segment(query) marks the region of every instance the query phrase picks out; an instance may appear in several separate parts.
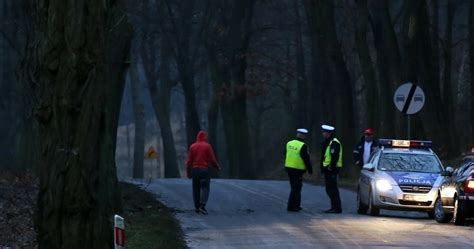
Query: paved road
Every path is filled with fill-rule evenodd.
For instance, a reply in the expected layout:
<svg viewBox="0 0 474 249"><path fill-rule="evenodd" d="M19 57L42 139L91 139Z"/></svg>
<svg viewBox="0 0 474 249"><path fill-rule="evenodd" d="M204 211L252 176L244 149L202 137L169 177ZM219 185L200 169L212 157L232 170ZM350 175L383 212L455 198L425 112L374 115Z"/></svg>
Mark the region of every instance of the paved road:
<svg viewBox="0 0 474 249"><path fill-rule="evenodd" d="M456 227L452 224L437 224L434 220L428 219L426 213L416 212L405 212L383 211L379 217L356 214L355 195L352 191L342 190L341 195L344 210L342 214L325 214L320 212L329 207L329 201L323 187L305 184L303 188L302 199L303 212L297 213L286 212L286 202L289 191L289 184L285 181L256 181L213 179L211 185L211 193L208 204L209 216L199 215L194 212L191 194L191 181L184 179L162 179L152 181L146 190L155 194L166 205L177 210L177 217L180 221L188 243L191 248L210 248L214 249L237 248L356 248L385 248L389 247L406 248L420 247L429 248L474 248L474 226Z"/></svg>

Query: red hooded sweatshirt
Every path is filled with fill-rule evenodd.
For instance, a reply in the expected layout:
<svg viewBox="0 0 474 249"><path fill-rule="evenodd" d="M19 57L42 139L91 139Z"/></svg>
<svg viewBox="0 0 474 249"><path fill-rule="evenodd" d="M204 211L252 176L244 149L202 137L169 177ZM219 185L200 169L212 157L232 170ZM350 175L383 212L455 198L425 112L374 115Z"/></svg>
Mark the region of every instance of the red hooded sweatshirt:
<svg viewBox="0 0 474 249"><path fill-rule="evenodd" d="M196 142L191 145L188 154L186 165L188 169L193 168L207 168L210 166L218 167L218 163L215 157L213 150L211 146L207 141L207 136L204 131L200 131L197 136Z"/></svg>

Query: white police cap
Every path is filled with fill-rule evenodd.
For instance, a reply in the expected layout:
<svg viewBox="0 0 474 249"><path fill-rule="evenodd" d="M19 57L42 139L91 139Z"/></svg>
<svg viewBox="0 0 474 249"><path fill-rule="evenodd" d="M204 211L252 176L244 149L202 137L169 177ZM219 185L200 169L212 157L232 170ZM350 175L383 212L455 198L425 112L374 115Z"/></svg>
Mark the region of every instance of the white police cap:
<svg viewBox="0 0 474 249"><path fill-rule="evenodd" d="M307 134L308 132L308 130L304 128L301 128L297 129L297 132L303 134Z"/></svg>
<svg viewBox="0 0 474 249"><path fill-rule="evenodd" d="M335 127L328 125L322 125L321 127L323 131L327 131L331 132L335 130Z"/></svg>

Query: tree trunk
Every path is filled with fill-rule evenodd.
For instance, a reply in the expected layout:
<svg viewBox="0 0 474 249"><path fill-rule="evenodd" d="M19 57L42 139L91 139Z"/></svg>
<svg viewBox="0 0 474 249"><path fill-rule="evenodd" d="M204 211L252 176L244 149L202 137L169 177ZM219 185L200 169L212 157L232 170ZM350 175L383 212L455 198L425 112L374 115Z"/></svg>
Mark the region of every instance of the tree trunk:
<svg viewBox="0 0 474 249"><path fill-rule="evenodd" d="M127 153L127 169L128 167L132 169L132 177L133 175L133 165L131 153L131 148L130 133L130 129L128 123L126 126L126 135ZM127 175L128 177L128 173L127 171Z"/></svg>
<svg viewBox="0 0 474 249"><path fill-rule="evenodd" d="M320 66L327 78L325 92L321 94L328 99L327 105L322 108L328 110L328 116L322 118L326 121L336 125L337 133L337 137L341 140L344 149L344 160L347 172L351 175L355 175L355 167L349 167L351 159L350 151L352 151L350 146L354 143L355 125L355 119L353 107L353 100L352 83L342 55L340 44L337 38L334 11L334 6L327 2L322 0L311 0L306 4L309 9L308 14L313 15L312 20L311 31L317 34L317 41L318 47L312 49L317 49L323 61Z"/></svg>
<svg viewBox="0 0 474 249"><path fill-rule="evenodd" d="M469 31L468 29L469 35L468 33L469 39L469 52L470 64L469 62L470 68L470 94L471 98L469 98L470 104L470 118L471 130L471 134L470 138L473 139L474 137L474 99L471 97L474 96L474 3L471 1L469 4L469 24L468 22Z"/></svg>
<svg viewBox="0 0 474 249"><path fill-rule="evenodd" d="M36 111L36 118L40 125L41 156L38 162L40 185L36 223L39 248L57 249L62 248L113 248L113 214L120 210L120 198L117 182L115 160L116 139L119 111L125 79L129 50L130 28L119 4L114 1L89 1L74 2L41 0L33 3L33 9L35 37L30 43L22 69L23 79L27 81L32 74L36 76L27 84L35 84L39 101Z"/></svg>
<svg viewBox="0 0 474 249"><path fill-rule="evenodd" d="M435 79L435 83L436 85L440 85L440 59L439 52L440 54L439 37L439 0L432 0L432 17L433 19L432 24L432 28L431 32L432 36L431 40L433 53L432 57L434 69L435 72L439 72L434 75Z"/></svg>
<svg viewBox="0 0 474 249"><path fill-rule="evenodd" d="M159 65L161 74L158 78L155 62L156 45L153 38L142 39L143 43L141 45L141 54L144 66L153 107L159 124L163 145L164 167L164 178L175 178L180 177L179 169L177 161L177 155L175 145L174 137L171 125L170 112L170 99L172 84L169 74L170 70L170 48L165 38L161 38L160 52L161 56ZM158 87L158 79L160 83ZM150 30L147 31L151 34Z"/></svg>
<svg viewBox="0 0 474 249"><path fill-rule="evenodd" d="M293 6L296 19L296 22L294 30L294 39L296 47L296 55L296 68L297 90L297 99L296 110L297 118L296 123L298 127L305 127L309 128L308 107L308 87L306 78L305 65L304 50L302 38L302 27L300 14L298 0L293 0Z"/></svg>
<svg viewBox="0 0 474 249"><path fill-rule="evenodd" d="M379 74L379 95L381 100L380 105L380 135L386 137L394 137L396 133L395 129L397 126L395 122L395 108L393 104L393 94L396 87L402 83L400 78L401 64L401 59L397 39L392 24L388 7L387 0L369 0L369 7L370 21L373 31L377 57L377 62Z"/></svg>
<svg viewBox="0 0 474 249"><path fill-rule="evenodd" d="M182 85L185 98L185 104L186 130L187 142L188 146L195 142L196 136L201 129L200 127L199 116L197 112L196 97L196 92L194 84L194 76L192 67L186 53L185 55L180 54L177 61L178 65L178 72ZM180 51L187 49L185 48L180 48Z"/></svg>
<svg viewBox="0 0 474 249"><path fill-rule="evenodd" d="M195 0L178 1L176 9L173 9L170 3L164 1L159 6L159 13L164 17L170 18L167 20L161 19L165 22L169 22L170 25L161 27L167 27L161 30L168 34L173 35L174 41L168 39L169 48L174 50L175 59L178 71L178 75L183 89L185 100L185 121L187 142L188 146L195 142L196 136L201 129L199 116L197 111L196 98L196 92L194 74L194 59L191 52L191 45L193 41L196 43L196 39L193 40L193 21L195 17ZM165 8L169 12L163 11Z"/></svg>
<svg viewBox="0 0 474 249"><path fill-rule="evenodd" d="M320 141L321 141L320 126L322 121L322 117L327 117L328 110L323 110L321 106L326 106L326 95L322 93L322 89L321 82L328 82L325 77L328 75L324 74L320 65L324 63L317 48L318 46L318 33L314 32L310 32L311 50L311 82L309 85L309 93L311 97L309 103L311 107L310 118L310 126L314 132L311 133L311 146L309 146L313 153L320 153ZM309 28L316 27L316 19L314 15L309 0L304 0L305 8L305 13Z"/></svg>
<svg viewBox="0 0 474 249"><path fill-rule="evenodd" d="M445 116L444 122L446 122L448 136L449 140L447 141L449 145L447 153L450 155L455 155L457 150L454 138L456 137L456 131L454 127L455 119L455 114L456 110L454 106L455 100L453 100L452 68L452 42L453 22L456 11L456 3L452 0L448 0L447 9L446 34L445 40L444 57L444 65L443 100L443 104Z"/></svg>
<svg viewBox="0 0 474 249"><path fill-rule="evenodd" d="M379 101L377 97L378 93L378 88L375 73L375 71L371 57L367 39L367 33L369 17L367 4L367 0L359 0L357 3L356 37L356 44L361 68L364 79L364 87L366 92L365 97L366 100L365 105L365 127L372 127L378 130L378 117L377 104Z"/></svg>
<svg viewBox="0 0 474 249"><path fill-rule="evenodd" d="M209 143L215 148L217 148L217 125L219 114L219 102L217 90L218 86L215 84L222 81L218 75L219 73L217 68L210 68L209 73L211 78L212 86L212 93L211 102L209 106L209 110L207 114L207 118L209 125L208 131ZM209 62L209 67L214 66L212 67L217 67L216 57L212 57L207 60L214 60L211 62ZM213 56L209 54L209 57ZM208 53L209 51L211 49L208 49Z"/></svg>
<svg viewBox="0 0 474 249"><path fill-rule="evenodd" d="M402 46L404 54L402 58L401 78L401 82L410 82L419 85L421 69L420 64L423 54L418 52L421 37L418 35L423 27L421 12L423 7L420 0L414 1L404 1L404 7L405 14L402 23ZM402 133L401 130L399 134L407 139L423 139L425 136L424 128L419 114L413 115L396 115L396 117L400 117L402 122L410 125L411 129L405 128ZM424 77L429 77L434 79L431 71L427 75L426 71Z"/></svg>
<svg viewBox="0 0 474 249"><path fill-rule="evenodd" d="M436 83L436 76L439 72L435 71L436 66L432 59L433 51L430 40L432 36L428 27L430 25L426 0L419 0L417 1L407 1L407 6L406 29L407 37L405 45L405 53L403 65L402 76L404 80L416 83L425 91L425 96L426 102L419 114L413 115L414 119L414 138L417 139L428 137L434 141L435 147L438 152L441 156L445 156L453 147L449 133L449 128L444 109L443 103L439 101L441 98L440 86ZM421 120L428 120L429 122L421 122Z"/></svg>
<svg viewBox="0 0 474 249"><path fill-rule="evenodd" d="M26 26L22 19L26 20L28 11L24 7L26 0L18 0L16 1L3 1L1 5L1 17L0 54L2 63L0 77L0 120L5 120L0 126L0 149L2 152L0 155L0 168L4 167L18 170L31 169L38 158L38 144L36 124L33 122L32 113L32 106L35 100L31 91L30 86L23 86L23 83L16 76L16 70L19 63L23 56L27 34Z"/></svg>
<svg viewBox="0 0 474 249"><path fill-rule="evenodd" d="M219 10L220 16L215 20L215 24L209 26L208 35L212 37L208 47L208 52L214 59L210 58L210 66L211 70L216 70L222 81L214 83L219 94L219 99L220 107L226 138L230 177L251 178L255 178L255 162L251 144L250 133L248 125L247 106L247 86L245 75L247 66L246 62L250 36L250 31L253 14L254 1L249 0L239 1L220 1L216 0L212 2L215 11ZM223 27L225 32L217 31ZM219 78L214 78L214 80L219 80Z"/></svg>
<svg viewBox="0 0 474 249"><path fill-rule="evenodd" d="M38 101L38 93L35 84L30 84L36 80L33 75L25 72L33 72L37 70L35 50L35 43L30 43L26 54L22 59L19 66L21 70L18 74L18 86L17 91L18 95L16 99L18 103L18 113L20 113L17 123L17 128L15 154L15 163L17 168L33 168L34 171L39 174L40 147L39 126L34 116L35 110L35 105ZM33 12L34 4L28 4L24 3L24 12ZM26 36L30 38L34 36L36 31L33 27L26 31ZM32 23L36 20L29 15L31 19L25 20L25 22ZM29 25L34 27L36 25Z"/></svg>
<svg viewBox="0 0 474 249"><path fill-rule="evenodd" d="M208 56L209 69L209 73L212 84L212 101L210 106L208 114L209 130L209 142L217 149L217 130L219 114L220 107L220 101L223 99L222 84L224 81L225 76L221 74L225 72L219 65L217 57L217 48L209 44L206 48ZM227 172L231 172L229 168L223 170ZM227 135L225 128L224 130L224 135ZM230 154L228 147L227 149L228 155Z"/></svg>
<svg viewBox="0 0 474 249"><path fill-rule="evenodd" d="M133 165L133 178L144 178L144 169L145 137L145 118L144 107L141 100L140 85L141 85L136 64L132 64L129 71L130 78L131 84L131 92L133 109L135 124L134 148Z"/></svg>

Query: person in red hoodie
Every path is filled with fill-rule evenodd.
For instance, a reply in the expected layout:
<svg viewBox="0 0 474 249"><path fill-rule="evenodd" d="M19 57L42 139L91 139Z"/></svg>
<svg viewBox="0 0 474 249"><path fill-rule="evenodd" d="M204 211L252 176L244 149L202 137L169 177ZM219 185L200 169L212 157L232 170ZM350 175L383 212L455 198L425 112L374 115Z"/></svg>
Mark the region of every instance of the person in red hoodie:
<svg viewBox="0 0 474 249"><path fill-rule="evenodd" d="M217 161L211 145L207 141L207 135L203 130L198 132L196 142L190 146L186 163L187 174L188 178L192 177L193 197L196 213L207 214L207 211L205 207L209 196L210 184L209 166L212 166L220 170L220 167Z"/></svg>

